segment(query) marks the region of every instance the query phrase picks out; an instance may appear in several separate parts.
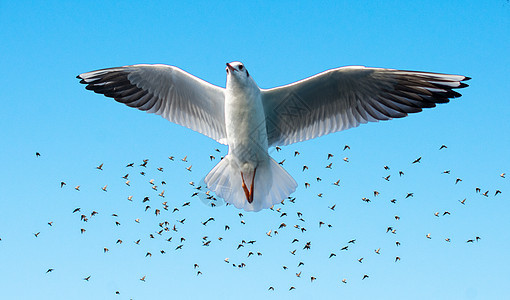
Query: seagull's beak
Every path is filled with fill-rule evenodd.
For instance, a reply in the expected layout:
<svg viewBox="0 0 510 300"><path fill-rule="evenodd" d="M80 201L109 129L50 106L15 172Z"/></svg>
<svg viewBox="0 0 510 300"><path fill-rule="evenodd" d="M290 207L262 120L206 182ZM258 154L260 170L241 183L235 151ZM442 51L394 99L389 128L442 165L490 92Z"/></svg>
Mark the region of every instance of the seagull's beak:
<svg viewBox="0 0 510 300"><path fill-rule="evenodd" d="M227 68L226 69L228 73L228 70L232 71L236 71L234 67L233 67L228 63L226 63Z"/></svg>

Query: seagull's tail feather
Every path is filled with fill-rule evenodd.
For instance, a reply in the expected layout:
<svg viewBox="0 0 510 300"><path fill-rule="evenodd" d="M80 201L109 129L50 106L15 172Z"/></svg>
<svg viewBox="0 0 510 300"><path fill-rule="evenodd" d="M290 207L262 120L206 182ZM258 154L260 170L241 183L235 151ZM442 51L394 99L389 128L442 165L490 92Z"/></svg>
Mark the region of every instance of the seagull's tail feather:
<svg viewBox="0 0 510 300"><path fill-rule="evenodd" d="M241 170L239 166L227 154L209 173L204 180L208 188L226 201L226 202L246 211L257 211L268 208L275 204L279 203L295 191L297 184L295 180L275 161L271 158L264 163L259 164L256 169L254 182L253 201L249 203L242 185ZM254 172L247 174L243 174L246 185L250 188Z"/></svg>

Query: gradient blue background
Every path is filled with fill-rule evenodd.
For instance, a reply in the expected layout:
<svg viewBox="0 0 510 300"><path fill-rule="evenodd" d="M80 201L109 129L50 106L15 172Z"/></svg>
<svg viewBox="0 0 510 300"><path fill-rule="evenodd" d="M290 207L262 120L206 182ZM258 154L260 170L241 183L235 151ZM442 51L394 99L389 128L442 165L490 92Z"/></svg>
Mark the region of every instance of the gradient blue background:
<svg viewBox="0 0 510 300"><path fill-rule="evenodd" d="M0 299L263 299L368 299L501 299L509 296L509 181L510 176L508 106L510 35L510 4L506 1L425 1L280 2L239 3L181 2L106 3L102 1L0 1L0 82L2 87L0 201ZM141 63L161 63L175 65L218 86L225 86L225 62L242 60L260 87L267 88L290 83L334 67L356 65L461 74L473 78L458 100L404 119L367 125L270 152L299 183L295 202L279 206L288 216L270 210L238 216L239 210L221 205L212 209L194 196L189 181L199 182L228 150L209 138L150 114L145 114L85 90L74 76L95 69ZM151 189L148 179L167 182L164 200ZM159 221L177 224L179 231L157 235ZM181 211L155 216L153 212L163 201ZM100 212L86 223L71 211L80 206L83 213ZM269 238L265 232L276 229L282 221L288 226ZM144 213L143 196L150 196L152 209ZM142 159L150 159L145 177L140 175ZM231 263L247 263L242 270L222 261L228 256ZM186 237L182 251L174 251L180 237ZM475 193L475 187L490 191L487 198ZM258 241L236 250L242 239ZM339 251L351 238L357 241L346 251ZM448 210L452 215L436 218L433 213ZM202 247L203 235L212 240L210 247ZM131 188L120 177L130 172ZM248 251L260 251L263 255L246 258ZM465 241L477 235L481 240L470 245ZM397 229L396 235L384 232L389 225ZM333 228L317 228L320 219ZM202 275L197 276L192 264L199 264ZM304 233L292 227L296 224L307 227ZM313 244L311 250L302 250L308 240ZM299 221L295 212L301 212L306 222ZM206 226L200 224L208 218L216 218ZM340 188L330 184L341 178ZM372 203L361 202L362 196L370 198ZM421 155L421 164L410 164ZM332 171L323 167L333 161ZM103 172L94 168L104 162ZM108 183L108 193L99 189ZM189 163L179 161L187 154ZM134 161L135 169L124 167ZM341 151L347 143L352 150ZM389 183L381 178L391 174ZM457 201L467 197L465 206ZM336 155L327 162L327 153ZM411 191L415 197L403 199ZM190 208L180 206L190 200ZM224 224L233 228L225 233ZM193 164L192 173L184 169ZM147 250L154 256L145 259ZM300 171L306 163L310 170ZM494 197L496 188L503 193ZM327 259L332 251L338 256ZM327 208L335 203L335 212ZM175 221L186 218L184 225ZM449 149L438 150L445 143Z"/></svg>

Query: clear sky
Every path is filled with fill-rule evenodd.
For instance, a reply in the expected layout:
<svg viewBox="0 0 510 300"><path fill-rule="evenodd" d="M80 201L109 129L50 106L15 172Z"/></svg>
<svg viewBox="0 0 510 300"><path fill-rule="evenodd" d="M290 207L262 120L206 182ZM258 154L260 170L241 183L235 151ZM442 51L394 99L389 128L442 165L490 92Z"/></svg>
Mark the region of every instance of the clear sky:
<svg viewBox="0 0 510 300"><path fill-rule="evenodd" d="M189 1L129 3L94 1L0 1L0 82L2 87L0 200L0 299L302 299L368 299L500 299L508 296L510 188L508 69L510 65L510 4L503 0L488 1L340 1L326 2L266 1L252 3ZM172 64L216 85L225 87L225 62L241 60L260 87L268 88L294 82L325 70L346 65L358 65L459 74L473 77L461 98L407 118L370 124L269 152L299 183L294 202L274 207L282 210L245 213L219 201L213 209L199 197L190 197L206 175L228 149L209 138L155 116L132 109L84 89L75 75L96 69L140 63ZM163 221L168 221L170 230L157 234ZM152 190L149 180L154 178L159 191ZM144 158L149 159L146 169L139 166ZM256 240L237 250L242 241ZM130 186L121 177L129 172ZM168 202L169 211L163 210L162 201ZM81 214L87 215L88 222L80 221ZM385 232L390 225L396 234ZM214 217L205 227L200 223ZM311 250L302 249L311 241ZM165 198L157 197L164 188ZM304 233L293 225L307 228ZM245 262L245 268L232 267ZM288 227L277 229L283 221ZM420 156L421 163L411 163Z"/></svg>

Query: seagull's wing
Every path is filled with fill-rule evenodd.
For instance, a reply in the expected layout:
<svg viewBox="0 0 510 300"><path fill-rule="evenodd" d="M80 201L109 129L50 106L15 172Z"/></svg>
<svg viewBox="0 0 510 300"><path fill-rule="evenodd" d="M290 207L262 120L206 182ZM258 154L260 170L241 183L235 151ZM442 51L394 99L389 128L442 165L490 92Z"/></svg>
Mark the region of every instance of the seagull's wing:
<svg viewBox="0 0 510 300"><path fill-rule="evenodd" d="M263 103L266 116L266 126L269 146L286 145L358 126L362 123L404 117L411 113L419 112L424 108L434 107L438 103L446 103L450 98L461 97L453 89L466 87L467 84L460 82L471 79L465 76L376 68L368 68L360 66L350 66L330 70L291 84L271 89L262 90Z"/></svg>
<svg viewBox="0 0 510 300"><path fill-rule="evenodd" d="M152 65L140 64L99 70L81 74L77 76L82 84L87 84L87 89L114 99L119 102L143 111L160 115L170 121L201 133L221 143L226 144L226 136L224 106L224 89L202 80L174 66L162 65Z"/></svg>

